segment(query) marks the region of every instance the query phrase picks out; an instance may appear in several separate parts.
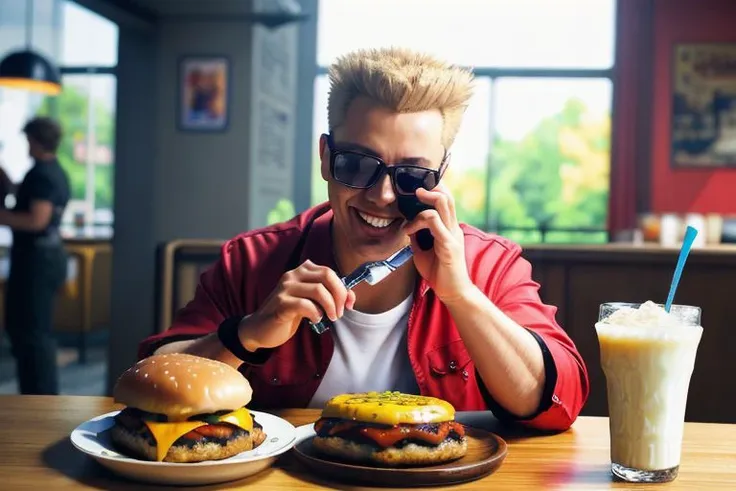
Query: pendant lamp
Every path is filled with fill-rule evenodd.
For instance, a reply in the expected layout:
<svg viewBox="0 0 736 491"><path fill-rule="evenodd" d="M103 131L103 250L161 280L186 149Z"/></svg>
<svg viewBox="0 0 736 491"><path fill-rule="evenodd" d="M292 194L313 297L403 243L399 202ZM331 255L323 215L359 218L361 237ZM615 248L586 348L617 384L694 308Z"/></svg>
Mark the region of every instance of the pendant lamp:
<svg viewBox="0 0 736 491"><path fill-rule="evenodd" d="M34 0L29 0L26 15L26 49L8 54L0 63L0 86L36 92L51 95L58 95L61 91L60 75L56 66L41 55L31 50L33 25L33 4Z"/></svg>

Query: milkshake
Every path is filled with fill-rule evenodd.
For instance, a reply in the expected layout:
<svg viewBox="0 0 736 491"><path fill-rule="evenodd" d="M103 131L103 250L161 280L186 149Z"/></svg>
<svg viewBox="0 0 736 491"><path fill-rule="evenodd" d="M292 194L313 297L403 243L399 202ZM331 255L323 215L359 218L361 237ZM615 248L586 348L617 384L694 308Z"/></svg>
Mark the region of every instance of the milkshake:
<svg viewBox="0 0 736 491"><path fill-rule="evenodd" d="M676 479L680 462L687 396L697 350L701 338L700 309L696 307L673 305L668 314L663 307L652 302L641 304L610 303L601 305L599 322L595 325L599 342L602 368L606 378L609 411L612 471L615 475L629 482L666 482Z"/></svg>

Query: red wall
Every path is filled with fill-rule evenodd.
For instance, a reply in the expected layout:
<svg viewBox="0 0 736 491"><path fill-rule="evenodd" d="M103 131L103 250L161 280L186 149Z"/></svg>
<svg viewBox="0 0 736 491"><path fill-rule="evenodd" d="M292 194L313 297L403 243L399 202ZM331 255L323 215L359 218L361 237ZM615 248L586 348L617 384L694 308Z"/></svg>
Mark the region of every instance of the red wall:
<svg viewBox="0 0 736 491"><path fill-rule="evenodd" d="M652 140L651 208L653 212L686 212L736 214L736 169L701 170L681 169L672 169L670 159L671 61L674 44L682 42L736 42L736 0L654 0L654 58Z"/></svg>

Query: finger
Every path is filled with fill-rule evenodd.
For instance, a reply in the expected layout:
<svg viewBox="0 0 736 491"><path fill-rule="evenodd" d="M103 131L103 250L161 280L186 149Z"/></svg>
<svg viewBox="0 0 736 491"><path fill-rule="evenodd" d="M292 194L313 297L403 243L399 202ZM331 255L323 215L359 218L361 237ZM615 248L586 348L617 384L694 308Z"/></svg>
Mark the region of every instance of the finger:
<svg viewBox="0 0 736 491"><path fill-rule="evenodd" d="M335 271L328 267L320 266L318 272L321 277L322 283L327 289L331 295L335 303L338 317L342 317L347 299L348 295L348 291L344 284Z"/></svg>
<svg viewBox="0 0 736 491"><path fill-rule="evenodd" d="M350 290L348 290L347 296L346 305L345 307L351 310L354 309L355 304L356 300L356 295L354 291Z"/></svg>
<svg viewBox="0 0 736 491"><path fill-rule="evenodd" d="M454 198L445 190L436 188L431 191L421 189L417 191L417 196L420 200L436 209L438 212L443 222L451 229L457 225L457 218L455 213Z"/></svg>
<svg viewBox="0 0 736 491"><path fill-rule="evenodd" d="M448 227L443 222L436 210L425 210L416 217L412 222L405 225L404 232L412 237L420 230L425 229L429 229L436 241L446 244L449 244L455 239Z"/></svg>
<svg viewBox="0 0 736 491"><path fill-rule="evenodd" d="M284 304L284 308L294 314L299 319L306 318L313 323L317 323L323 318L324 314L314 302L305 298L290 297Z"/></svg>
<svg viewBox="0 0 736 491"><path fill-rule="evenodd" d="M440 183L435 189L442 194L445 198L446 203L449 211L449 215L456 225L458 223L456 209L456 204L454 196L452 192L446 187L444 183Z"/></svg>
<svg viewBox="0 0 736 491"><path fill-rule="evenodd" d="M316 303L322 308L329 319L333 321L338 318L336 304L334 298L324 284L320 283L294 283L288 285L287 294L293 297L307 299Z"/></svg>
<svg viewBox="0 0 736 491"><path fill-rule="evenodd" d="M338 317L342 317L344 310L347 297L347 289L336 273L331 269L327 267L312 264L305 267L298 271L297 281L307 283L319 283L325 286L334 300Z"/></svg>

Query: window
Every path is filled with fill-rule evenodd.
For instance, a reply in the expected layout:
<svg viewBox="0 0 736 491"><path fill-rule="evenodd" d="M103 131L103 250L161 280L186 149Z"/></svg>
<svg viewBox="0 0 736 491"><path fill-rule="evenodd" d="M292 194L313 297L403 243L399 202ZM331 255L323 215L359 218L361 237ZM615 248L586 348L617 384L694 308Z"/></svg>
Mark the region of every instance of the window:
<svg viewBox="0 0 736 491"><path fill-rule="evenodd" d="M553 231L544 237L549 242L564 242L607 241L606 232L579 232L578 229L604 229L607 213L610 158L609 154L611 83L608 79L500 78L495 82L494 106L495 137L490 172L489 224L491 228L522 242L541 240L540 229Z"/></svg>
<svg viewBox="0 0 736 491"><path fill-rule="evenodd" d="M60 122L64 130L64 138L58 154L59 160L70 180L73 202L69 208L75 212L67 213L67 222L72 221L74 213L84 213L87 205L92 210L94 223L110 225L112 223L114 146L115 128L114 124L116 85L116 77L108 74L94 74L92 75L63 75L63 93L56 99L47 98L39 113L53 113Z"/></svg>
<svg viewBox="0 0 736 491"><path fill-rule="evenodd" d="M63 32L60 59L61 65L67 67L113 67L117 65L118 49L118 26L107 19L96 14L79 5L73 1L67 0L62 5ZM90 39L95 40L91 44Z"/></svg>
<svg viewBox="0 0 736 491"><path fill-rule="evenodd" d="M22 128L43 103L44 97L39 94L8 88L0 88L0 165L14 182L20 182L31 165L27 143L22 133ZM33 16L34 26L31 42L34 50L53 59L58 59L58 42L61 25L59 5L60 0L35 0ZM26 18L29 2L14 0L0 0L0 58L13 51L24 49L26 41ZM0 247L10 245L12 235L8 227L0 227Z"/></svg>
<svg viewBox="0 0 736 491"><path fill-rule="evenodd" d="M61 10L63 30L60 54L63 90L59 96L45 99L38 113L51 115L59 120L64 130L64 138L59 153L59 160L69 177L73 194L63 220L66 233L79 232L79 222L83 222L85 231L100 235L112 234L113 210L116 86L115 67L117 63L118 41L118 28L115 24L69 0L64 0ZM91 37L95 43L88 42Z"/></svg>
<svg viewBox="0 0 736 491"><path fill-rule="evenodd" d="M327 66L340 54L360 48L400 45L431 52L458 64L473 67L478 82L476 91L452 150L452 160L444 181L454 193L460 220L480 228L498 232L520 242L606 242L606 231L610 160L610 128L615 2L611 0L453 0L405 0L398 2L387 0L320 0L318 27L318 74L315 84L315 147L312 180L312 203L326 200L326 187L319 173L318 136L327 130L326 103L329 89L325 74ZM362 22L346 22L359 17Z"/></svg>

